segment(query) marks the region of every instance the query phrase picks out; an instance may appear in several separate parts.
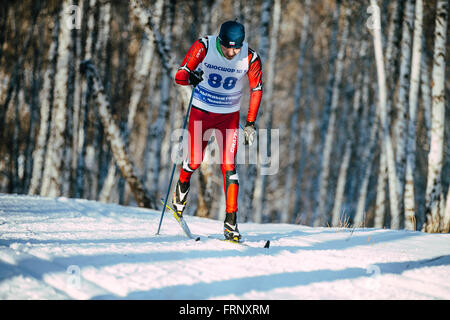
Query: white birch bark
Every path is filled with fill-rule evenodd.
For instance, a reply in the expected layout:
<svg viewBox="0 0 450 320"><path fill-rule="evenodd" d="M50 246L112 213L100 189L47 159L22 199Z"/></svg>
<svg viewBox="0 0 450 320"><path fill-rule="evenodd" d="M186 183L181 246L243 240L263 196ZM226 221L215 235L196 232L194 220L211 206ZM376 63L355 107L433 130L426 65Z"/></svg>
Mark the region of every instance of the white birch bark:
<svg viewBox="0 0 450 320"><path fill-rule="evenodd" d="M141 99L144 87L150 71L150 66L154 56L154 37L153 33L147 33L147 38L143 40L138 59L136 64L134 73L135 77L132 92L130 97L129 110L127 125L128 131L132 128L134 123L134 119L137 109L138 104ZM154 14L154 22L157 27L160 23L164 2L163 0L157 0L155 5Z"/></svg>
<svg viewBox="0 0 450 320"><path fill-rule="evenodd" d="M370 137L369 136L370 141L363 156L363 160L365 164L365 168L361 185L359 192L358 200L354 223L354 227L359 227L364 225L366 219L365 210L369 186L369 182L372 169L374 152L377 139L378 125L378 121L376 120L371 124Z"/></svg>
<svg viewBox="0 0 450 320"><path fill-rule="evenodd" d="M394 127L396 147L396 162L397 194L399 209L396 216L391 213L391 228L398 229L401 227L401 215L403 215L404 208L403 197L404 193L406 153L407 123L408 108L407 106L408 90L410 82L411 64L411 30L413 29L414 17L414 0L406 0L406 4L402 30L402 36L400 48L400 67L396 105L397 118Z"/></svg>
<svg viewBox="0 0 450 320"><path fill-rule="evenodd" d="M441 179L443 163L444 132L445 110L445 62L448 9L448 1L444 0L438 0L437 4L435 24L432 79L433 83L432 90L432 119L430 151L428 157L428 172L426 194L426 216L427 220L423 228L427 232L439 232L441 220L441 202L442 190Z"/></svg>
<svg viewBox="0 0 450 320"><path fill-rule="evenodd" d="M422 48L422 35L423 5L422 0L416 0L414 26L413 43L411 67L411 81L409 89L409 118L407 136L406 178L405 183L404 199L405 211L405 229L410 230L416 230L416 222L415 213L416 209L414 191L415 193L414 182L414 177L416 157L416 139L417 117L417 111L420 75L420 71Z"/></svg>
<svg viewBox="0 0 450 320"><path fill-rule="evenodd" d="M64 134L67 119L66 114L66 107L67 91L70 51L71 31L66 23L68 9L71 4L71 0L64 0L60 14L60 20L61 22L59 36L58 55L57 68L55 77L54 116L52 119L53 124L47 154L41 191L41 195L56 197L61 195L61 182L63 161L64 141Z"/></svg>
<svg viewBox="0 0 450 320"><path fill-rule="evenodd" d="M421 93L420 96L422 100L422 104L424 115L424 122L426 130L427 138L426 146L425 148L429 150L429 147L431 135L431 109L432 103L431 84L431 80L430 73L428 67L428 60L426 52L423 52L421 56L420 83L420 89ZM425 45L424 36L422 38L422 45L425 49L424 43Z"/></svg>
<svg viewBox="0 0 450 320"><path fill-rule="evenodd" d="M75 56L73 61L74 65L73 67L75 72L74 76L73 103L73 125L72 129L73 135L71 161L71 182L70 189L72 196L76 196L77 182L77 178L78 152L80 127L82 124L82 95L80 65L82 58L81 51L82 53L82 37L81 30L76 30L74 33L73 43L75 47L73 51ZM85 11L84 6L87 2L82 1L79 5L79 18L81 22L83 19L82 15Z"/></svg>
<svg viewBox="0 0 450 320"><path fill-rule="evenodd" d="M365 215L365 210L367 198L370 177L372 170L373 161L375 152L375 148L377 143L377 134L379 130L379 119L378 114L376 111L371 121L369 131L368 142L362 154L361 161L365 167L361 184L358 198L357 207L353 224L356 227L364 226L366 216ZM381 224L383 223L381 220Z"/></svg>
<svg viewBox="0 0 450 320"><path fill-rule="evenodd" d="M56 69L56 61L58 49L59 19L56 18L52 32L52 41L49 48L47 62L47 69L44 76L43 88L40 93L40 121L39 132L36 141L36 145L33 154L33 166L32 175L30 183L30 187L28 193L31 195L35 195L39 193L45 156L45 152L47 144L47 136L49 127L51 106L53 102L53 95L54 81Z"/></svg>
<svg viewBox="0 0 450 320"><path fill-rule="evenodd" d="M152 15L143 4L141 0L130 0L130 10L136 17L138 21L148 35L153 34L156 45L156 49L160 57L162 69L169 74L173 80L179 66L175 63L175 55L174 55L167 51L163 38L154 20L153 13ZM191 93L189 86L175 86L181 98L182 105L187 109Z"/></svg>
<svg viewBox="0 0 450 320"><path fill-rule="evenodd" d="M244 210L248 213L247 217L252 213L251 219L255 222L260 223L262 220L261 211L254 211L255 204L254 197L258 195L254 192L261 189L256 185L262 180L257 177L257 168L256 164L250 163L247 168L246 172L247 176L246 182L241 185L244 192ZM272 0L266 0L262 2L261 7L260 22L258 30L259 37L258 42L258 52L264 70L269 44L269 28L271 17L270 13ZM259 110L259 118L264 113L263 106Z"/></svg>
<svg viewBox="0 0 450 320"><path fill-rule="evenodd" d="M102 84L105 90L105 94L109 97L110 87L110 62L109 64L110 54L109 44L110 39L112 14L111 13L111 2L108 0L99 0L98 3L99 8L98 33L97 41L95 43L95 57L94 61L98 61L98 69L101 76ZM98 200L105 176L107 176L108 168L105 164L105 155L107 151L106 146L104 143L104 130L101 126L101 122L96 119L94 122L94 138L92 141L92 145L94 153L94 157L91 162L91 167L90 174L91 180L89 190L90 194L89 198ZM94 107L92 110L97 118L97 111Z"/></svg>
<svg viewBox="0 0 450 320"><path fill-rule="evenodd" d="M361 87L362 73L359 73L356 80L356 84L357 88L353 97L353 106L348 120L345 125L348 129L346 142L344 148L344 155L341 162L337 183L335 198L333 205L331 225L335 227L344 225L343 221L341 218L342 205L344 196L345 186L347 179L347 174L350 162L353 144L355 137L353 126L361 106ZM360 57L364 54L366 45L364 39L360 51Z"/></svg>
<svg viewBox="0 0 450 320"><path fill-rule="evenodd" d="M270 131L272 127L273 119L273 100L272 102L274 88L275 76L276 55L277 51L281 13L281 0L275 0L273 10L273 14L272 25L270 33L270 43L268 61L265 91L263 99L267 108L263 115L264 124L267 131L267 150L271 150L270 145L271 141L270 136ZM267 182L267 175L263 174L260 174L255 185L254 202L255 213L257 216L261 216L265 215L267 194L266 196Z"/></svg>
<svg viewBox="0 0 450 320"><path fill-rule="evenodd" d="M302 82L304 73L303 68L306 51L306 45L308 32L310 9L310 0L305 0L304 10L302 20L302 28L299 47L299 57L297 67L297 74L294 92L295 97L294 100L294 108L291 119L290 128L290 134L288 152L288 159L289 163L287 168L286 177L286 181L284 193L284 205L282 211L282 216L281 221L285 223L289 222L289 212L292 193L292 183L294 176L294 170L297 146L299 142L299 133L300 99L302 96ZM306 122L304 122L303 130L307 130L306 126ZM294 208L294 210L298 210L300 208Z"/></svg>
<svg viewBox="0 0 450 320"><path fill-rule="evenodd" d="M138 105L142 97L144 88L150 72L150 65L154 58L154 37L153 33L146 33L143 38L138 56L136 60L134 71L135 76L129 103L128 108L127 124L124 136L124 141L128 144L131 133L133 127ZM115 184L116 178L116 165L113 159L111 160L105 180L99 195L99 201L108 202ZM155 20L155 24L159 25L163 7L163 0L158 0L155 6L154 14Z"/></svg>
<svg viewBox="0 0 450 320"><path fill-rule="evenodd" d="M442 223L441 232L445 233L449 233L450 229L450 187L447 192L446 203L445 207L444 216Z"/></svg>
<svg viewBox="0 0 450 320"><path fill-rule="evenodd" d="M389 25L385 56L386 73L388 74L388 78L386 79L388 92L394 92L395 66L395 60L397 57L398 48L395 44L400 33L397 29L401 29L401 13L402 6L400 3L401 0L392 1L391 7L392 13L390 18ZM378 228L382 228L384 224L384 220L386 212L386 187L388 179L388 171L386 155L386 149L383 143L380 144L380 160L377 183L376 203L374 225ZM389 114L394 95L392 94L386 96L387 100L386 103L387 113ZM379 136L381 140L382 142L382 135Z"/></svg>
<svg viewBox="0 0 450 320"><path fill-rule="evenodd" d="M389 25L386 48L385 53L385 59L386 73L390 76L386 79L387 83L387 87L390 92L394 92L395 80L394 76L395 72L395 61L398 57L397 58L398 51L398 47L394 44L399 42L398 37L400 34L397 29L400 29L402 25L401 23L402 19L401 14L402 4L401 6L400 2L405 0L393 0L391 6L392 13L389 21ZM390 96L386 96L389 102L393 99L394 95ZM389 112L389 106L388 109Z"/></svg>
<svg viewBox="0 0 450 320"><path fill-rule="evenodd" d="M338 177L336 191L335 200L333 204L332 213L332 218L331 225L335 227L345 226L345 218L343 221L341 218L341 213L344 194L346 181L347 179L347 174L350 161L352 146L352 141L347 141L344 148L345 149L343 158L342 158Z"/></svg>
<svg viewBox="0 0 450 320"><path fill-rule="evenodd" d="M115 122L109 110L110 109L109 102L105 94L99 75L90 61L83 62L82 72L85 72L87 77L91 78L93 85L92 92L96 102L98 105L98 111L105 131L106 137L109 143L115 160L130 188L133 193L138 206L149 208L156 208L156 200L149 197L148 192L137 175L134 165L126 153L125 145L121 137L119 128Z"/></svg>
<svg viewBox="0 0 450 320"><path fill-rule="evenodd" d="M330 215L327 209L328 190L330 170L331 157L333 140L336 132L335 124L336 125L337 110L340 94L340 86L342 78L344 63L344 58L348 40L349 28L349 22L350 8L344 8L344 23L341 35L340 45L336 62L336 68L335 77L333 85L333 90L330 109L330 114L323 152L323 156L321 166L321 175L319 183L319 192L318 211L314 221L314 226L325 226L329 221Z"/></svg>
<svg viewBox="0 0 450 320"><path fill-rule="evenodd" d="M379 8L376 0L371 0L371 8L378 8L373 10L374 27L372 30L373 39L377 72L378 86L378 114L380 118L382 134L382 147L385 148L388 173L389 186L390 206L391 214L394 216L399 216L398 211L398 203L396 183L397 183L393 146L389 130L389 121L386 103L386 79L383 55L382 46L381 23L380 19Z"/></svg>
<svg viewBox="0 0 450 320"><path fill-rule="evenodd" d="M79 121L77 137L78 144L76 149L77 159L77 165L75 183L75 190L74 194L76 198L80 198L84 196L84 188L85 162L87 142L86 140L88 116L90 92L91 88L86 79L82 78L80 80L80 100ZM89 3L87 23L86 37L84 57L84 60L88 60L92 59L95 48L93 41L93 36L95 25L94 11L96 6L96 0L90 0Z"/></svg>
<svg viewBox="0 0 450 320"><path fill-rule="evenodd" d="M385 146L382 142L382 139L379 140L381 141L380 148L380 155L378 175L377 180L377 184L376 188L377 188L374 223L374 228L383 228L386 211L386 193L387 173L388 169L387 168L387 164ZM380 138L382 137L380 134Z"/></svg>
<svg viewBox="0 0 450 320"><path fill-rule="evenodd" d="M152 128L151 127L150 135L146 138L150 140L148 160L150 160L149 169L147 173L147 179L146 183L152 195L156 197L159 189L159 176L161 169L161 151L164 134L164 130L168 116L169 108L171 83L172 83L170 75L166 73L163 73L161 81L161 88L160 92L161 98L156 119L154 123L150 124ZM166 47L166 50L170 51L172 36L172 30L174 22L174 18L175 10L173 1L169 1L166 7L167 9L167 13L165 17L166 24L164 36L164 43ZM155 23L158 24L161 14L155 13ZM161 12L163 1L160 0L161 4Z"/></svg>

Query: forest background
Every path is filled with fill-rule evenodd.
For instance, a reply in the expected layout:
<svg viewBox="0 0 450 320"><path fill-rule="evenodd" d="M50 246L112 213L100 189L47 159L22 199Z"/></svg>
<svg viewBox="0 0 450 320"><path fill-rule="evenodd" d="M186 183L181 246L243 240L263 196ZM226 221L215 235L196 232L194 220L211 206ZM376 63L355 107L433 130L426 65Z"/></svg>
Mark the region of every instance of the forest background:
<svg viewBox="0 0 450 320"><path fill-rule="evenodd" d="M263 60L263 99L257 121L258 129L274 129L277 134L266 142L275 145L277 174L261 174L262 162L238 164L240 180L239 221L295 223L314 226L356 226L448 232L450 225L450 125L448 66L448 1L436 0L351 1L347 0L249 0L243 1L213 0L191 1L186 0L122 1L90 0L38 1L2 1L0 13L0 192L79 198L156 208L167 190L177 139L174 131L182 127L191 88L177 86L173 80L176 70L193 42L204 35L217 34L221 23L236 18L246 26L246 40ZM224 219L223 182L218 164L205 161L194 176L187 214ZM249 94L248 85L244 90L241 112L241 124L245 124ZM262 134L256 144L261 152L264 140ZM240 143L239 152L252 152ZM375 54L378 46L383 56Z"/></svg>

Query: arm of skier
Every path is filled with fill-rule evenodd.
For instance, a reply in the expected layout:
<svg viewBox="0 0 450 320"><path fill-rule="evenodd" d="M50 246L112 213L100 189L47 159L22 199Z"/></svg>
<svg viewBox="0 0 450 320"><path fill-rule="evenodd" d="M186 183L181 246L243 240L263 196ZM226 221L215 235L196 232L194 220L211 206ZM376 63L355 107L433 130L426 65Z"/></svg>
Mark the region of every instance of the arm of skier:
<svg viewBox="0 0 450 320"><path fill-rule="evenodd" d="M262 67L261 60L257 54L253 50L249 49L249 68L248 72L249 86L251 91L250 96L249 109L247 117L247 122L244 129L244 145L252 145L256 134L255 123L257 115L260 105L262 97Z"/></svg>
<svg viewBox="0 0 450 320"><path fill-rule="evenodd" d="M262 97L262 65L260 57L253 50L249 49L249 59L250 63L249 66L248 75L250 91L250 96L249 109L247 117L247 125L254 125L260 105Z"/></svg>
<svg viewBox="0 0 450 320"><path fill-rule="evenodd" d="M207 50L206 43L208 42L203 39L199 39L192 45L185 57L180 67L179 67L175 76L175 82L180 85L190 85L191 83L189 80L191 74L203 60L205 58Z"/></svg>

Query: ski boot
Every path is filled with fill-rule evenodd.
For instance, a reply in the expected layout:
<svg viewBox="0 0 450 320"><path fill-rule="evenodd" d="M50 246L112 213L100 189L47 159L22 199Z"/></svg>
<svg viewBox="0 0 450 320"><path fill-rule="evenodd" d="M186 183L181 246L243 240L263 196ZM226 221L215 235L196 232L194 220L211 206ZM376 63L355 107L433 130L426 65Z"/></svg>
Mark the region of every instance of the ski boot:
<svg viewBox="0 0 450 320"><path fill-rule="evenodd" d="M182 215L186 205L187 198L190 188L190 184L189 182L183 183L179 181L178 181L176 185L173 200L173 207L174 207L179 218L182 218Z"/></svg>
<svg viewBox="0 0 450 320"><path fill-rule="evenodd" d="M236 212L231 212L233 213L226 213L226 217L224 223L224 233L225 239L231 241L235 242L239 242L241 239L241 235L238 229L237 223L236 220Z"/></svg>

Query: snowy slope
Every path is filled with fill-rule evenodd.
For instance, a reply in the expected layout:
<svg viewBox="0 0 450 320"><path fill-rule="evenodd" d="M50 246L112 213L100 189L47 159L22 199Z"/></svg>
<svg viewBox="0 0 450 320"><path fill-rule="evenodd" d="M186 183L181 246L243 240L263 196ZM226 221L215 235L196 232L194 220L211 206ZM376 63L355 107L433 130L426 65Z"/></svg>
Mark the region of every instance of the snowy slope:
<svg viewBox="0 0 450 320"><path fill-rule="evenodd" d="M166 212L160 236L155 236L159 215L157 211L103 204L97 202L62 198L58 199L0 194L0 299L450 299L450 234L428 234L413 232L372 229L354 229L314 228L296 225L274 224L239 224L251 247L246 247L206 238L197 242L185 238L175 220ZM222 222L194 217L186 217L192 232L200 235L221 233ZM261 248L265 239L271 239L271 248Z"/></svg>

